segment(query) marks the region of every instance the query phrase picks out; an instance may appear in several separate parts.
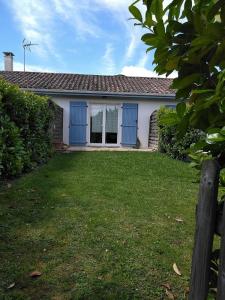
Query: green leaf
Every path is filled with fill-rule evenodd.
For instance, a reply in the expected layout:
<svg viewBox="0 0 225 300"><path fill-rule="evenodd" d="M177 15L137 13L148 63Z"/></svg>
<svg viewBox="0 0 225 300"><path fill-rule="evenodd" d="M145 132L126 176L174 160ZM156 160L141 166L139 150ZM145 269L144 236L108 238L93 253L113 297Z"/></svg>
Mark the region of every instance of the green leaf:
<svg viewBox="0 0 225 300"><path fill-rule="evenodd" d="M149 27L156 25L156 23L154 20L153 22L152 13L151 11L147 9L146 12L144 25L145 25Z"/></svg>
<svg viewBox="0 0 225 300"><path fill-rule="evenodd" d="M220 183L224 188L225 186L225 169L222 169L220 173Z"/></svg>
<svg viewBox="0 0 225 300"><path fill-rule="evenodd" d="M224 41L218 46L217 47L217 48L211 59L209 64L210 68L211 72L212 71L214 67L220 64L221 60L221 57L222 59L224 52L225 54L225 41Z"/></svg>
<svg viewBox="0 0 225 300"><path fill-rule="evenodd" d="M194 89L193 91L192 89L192 94L207 94L212 93L215 91L211 89L204 89L200 90Z"/></svg>
<svg viewBox="0 0 225 300"><path fill-rule="evenodd" d="M155 46L153 46L148 48L147 47L146 53L147 53L152 50L155 49Z"/></svg>
<svg viewBox="0 0 225 300"><path fill-rule="evenodd" d="M212 134L207 134L206 141L209 144L214 144L220 142L225 142L225 136L219 133L214 133Z"/></svg>
<svg viewBox="0 0 225 300"><path fill-rule="evenodd" d="M192 0L186 0L184 6L183 14L182 14L181 18L185 18L185 16L188 20L189 21L191 22L193 18L192 7Z"/></svg>
<svg viewBox="0 0 225 300"><path fill-rule="evenodd" d="M192 41L191 46L196 48L197 47L205 47L209 44L213 43L214 41L212 35L211 37L209 36L200 36L202 37L198 37L196 38Z"/></svg>
<svg viewBox="0 0 225 300"><path fill-rule="evenodd" d="M208 135L209 134L220 133L220 128L211 128L207 130Z"/></svg>
<svg viewBox="0 0 225 300"><path fill-rule="evenodd" d="M179 17L180 13L180 9L184 0L174 0L165 8L165 12L167 12L169 9L170 14L169 19L173 19L175 17L177 20Z"/></svg>
<svg viewBox="0 0 225 300"><path fill-rule="evenodd" d="M155 16L157 21L158 22L162 21L163 13L163 0L153 0L152 3L151 8L152 12Z"/></svg>
<svg viewBox="0 0 225 300"><path fill-rule="evenodd" d="M172 71L177 69L179 61L180 61L180 57L178 56L173 57L169 58L167 63L165 67L167 71Z"/></svg>
<svg viewBox="0 0 225 300"><path fill-rule="evenodd" d="M189 121L190 117L189 114L186 114L183 118L181 122L179 124L178 122L177 135L178 139L181 139L183 136L184 138L184 136L188 129L189 125Z"/></svg>
<svg viewBox="0 0 225 300"><path fill-rule="evenodd" d="M225 135L225 126L223 127L222 128L220 131L221 134L224 135Z"/></svg>
<svg viewBox="0 0 225 300"><path fill-rule="evenodd" d="M224 26L225 24L225 3L224 3L221 8L221 15L220 13L222 23L223 23Z"/></svg>
<svg viewBox="0 0 225 300"><path fill-rule="evenodd" d="M214 18L218 13L221 7L224 3L224 0L219 0L218 2L213 5L209 12L207 16L208 18L208 20L210 20Z"/></svg>
<svg viewBox="0 0 225 300"><path fill-rule="evenodd" d="M136 19L142 23L143 21L142 15L138 8L133 4L129 6L129 10L130 12L134 17Z"/></svg>
<svg viewBox="0 0 225 300"><path fill-rule="evenodd" d="M188 99L190 95L191 90L190 87L188 87L184 89L179 89L176 93L176 100L184 100L184 101Z"/></svg>
<svg viewBox="0 0 225 300"><path fill-rule="evenodd" d="M190 75L189 75L183 78L178 78L173 81L172 88L177 89L183 89L191 85L196 82L200 78L200 74L199 73L195 73Z"/></svg>
<svg viewBox="0 0 225 300"><path fill-rule="evenodd" d="M181 118L183 117L186 111L186 103L184 102L180 102L182 103L178 103L176 107L176 111L178 116Z"/></svg>
<svg viewBox="0 0 225 300"><path fill-rule="evenodd" d="M195 110L196 112L201 111L207 109L211 106L217 101L215 101L215 97L212 96L208 97L203 95L205 94L197 94L195 100L196 104L195 105Z"/></svg>
<svg viewBox="0 0 225 300"><path fill-rule="evenodd" d="M158 47L159 44L160 46L161 42L160 38L158 38L158 36L154 34L146 34L141 37L143 38L141 38L144 43L149 46L154 46L154 48Z"/></svg>
<svg viewBox="0 0 225 300"><path fill-rule="evenodd" d="M156 38L156 35L155 34L147 33L148 34L144 34L141 38L142 41L146 43L149 41L150 41L155 38Z"/></svg>
<svg viewBox="0 0 225 300"><path fill-rule="evenodd" d="M207 145L206 141L201 139L202 140L200 140L197 142L191 145L190 150L190 151L195 152L201 150L203 150L206 145Z"/></svg>

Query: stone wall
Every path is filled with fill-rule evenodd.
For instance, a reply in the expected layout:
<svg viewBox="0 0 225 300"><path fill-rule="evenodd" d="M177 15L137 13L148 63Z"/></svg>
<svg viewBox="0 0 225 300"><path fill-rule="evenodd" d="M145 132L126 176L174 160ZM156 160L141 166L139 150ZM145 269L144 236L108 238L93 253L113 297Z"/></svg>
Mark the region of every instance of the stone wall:
<svg viewBox="0 0 225 300"><path fill-rule="evenodd" d="M150 118L149 127L149 140L148 147L151 148L158 149L159 135L157 121L157 110L156 110L151 114Z"/></svg>

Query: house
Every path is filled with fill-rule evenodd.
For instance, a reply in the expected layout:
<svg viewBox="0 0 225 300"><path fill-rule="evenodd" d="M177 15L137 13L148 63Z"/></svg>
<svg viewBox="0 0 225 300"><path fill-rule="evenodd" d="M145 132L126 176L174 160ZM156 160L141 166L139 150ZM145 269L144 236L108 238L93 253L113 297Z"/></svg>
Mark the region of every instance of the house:
<svg viewBox="0 0 225 300"><path fill-rule="evenodd" d="M171 79L157 78L133 77L129 77L122 75L111 76L53 73L31 72L23 72L13 71L13 54L9 52L4 52L5 56L5 71L0 71L0 75L8 81L18 85L22 90L26 90L34 92L38 94L50 96L54 102L63 108L63 143L73 146L124 147L134 147L138 145L142 148L148 148L149 144L149 131L150 117L154 111L163 105L174 106L176 104L174 91L170 89Z"/></svg>

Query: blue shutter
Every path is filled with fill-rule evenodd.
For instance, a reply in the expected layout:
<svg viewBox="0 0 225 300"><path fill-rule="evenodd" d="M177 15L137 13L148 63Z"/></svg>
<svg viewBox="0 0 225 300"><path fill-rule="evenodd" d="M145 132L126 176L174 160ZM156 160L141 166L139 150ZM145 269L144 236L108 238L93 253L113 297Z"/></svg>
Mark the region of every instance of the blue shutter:
<svg viewBox="0 0 225 300"><path fill-rule="evenodd" d="M87 103L85 102L70 102L70 131L69 136L70 134L69 142L70 140L70 145L84 145L87 143L86 138L87 118Z"/></svg>
<svg viewBox="0 0 225 300"><path fill-rule="evenodd" d="M137 131L138 111L138 104L126 103L123 104L122 124L122 144L124 145L128 145L133 146L131 145L136 145L137 139Z"/></svg>

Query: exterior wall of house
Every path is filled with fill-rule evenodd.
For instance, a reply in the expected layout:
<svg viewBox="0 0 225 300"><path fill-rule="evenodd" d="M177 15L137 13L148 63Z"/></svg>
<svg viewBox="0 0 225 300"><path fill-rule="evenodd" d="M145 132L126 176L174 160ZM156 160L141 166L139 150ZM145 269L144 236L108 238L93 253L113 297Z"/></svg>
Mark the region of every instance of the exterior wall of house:
<svg viewBox="0 0 225 300"><path fill-rule="evenodd" d="M149 129L149 125L150 117L153 111L160 108L160 106L165 105L174 105L176 101L172 101L166 100L165 101L159 100L142 100L134 99L136 100L120 99L111 99L109 98L105 99L97 98L71 97L55 96L51 98L55 103L62 107L64 112L63 119L63 141L65 144L69 144L69 136L70 114L70 101L86 101L89 108L89 104L118 104L122 106L123 103L138 103L138 123L137 136L140 141L140 148L148 148ZM122 118L122 107L119 113L119 121L121 124ZM87 140L89 137L89 126L87 126ZM89 113L87 114L88 118L88 125L89 123Z"/></svg>

